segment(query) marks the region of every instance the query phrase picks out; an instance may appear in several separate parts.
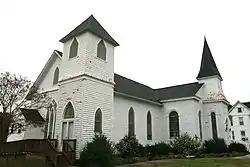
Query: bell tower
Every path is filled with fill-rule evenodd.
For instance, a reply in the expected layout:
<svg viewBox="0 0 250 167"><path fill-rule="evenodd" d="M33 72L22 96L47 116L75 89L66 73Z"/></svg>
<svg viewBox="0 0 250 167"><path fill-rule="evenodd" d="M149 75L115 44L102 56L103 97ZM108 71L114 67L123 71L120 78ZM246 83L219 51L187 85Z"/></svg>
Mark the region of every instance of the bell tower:
<svg viewBox="0 0 250 167"><path fill-rule="evenodd" d="M226 98L223 92L222 85L223 80L221 75L218 69L211 52L207 42L206 38L204 38L204 43L201 64L200 69L198 74L197 79L199 83L203 83L203 91L202 100L203 106L202 113L203 119L204 135L204 139L207 140L213 138L224 138L227 143L228 141L228 132L226 126L227 121L228 117L227 107L229 103Z"/></svg>
<svg viewBox="0 0 250 167"><path fill-rule="evenodd" d="M59 97L57 119L56 132L60 139L76 139L77 142L76 147L78 152L77 157L79 157L79 153L82 149L85 143L91 140L95 133L102 133L108 137L111 137L113 122L112 123L113 116L114 100L113 102L114 90L114 48L119 45L92 15L88 18L59 41L63 43L63 52L62 61L60 67L61 69L59 87ZM64 115L70 103L70 110L74 112L73 116L69 119Z"/></svg>

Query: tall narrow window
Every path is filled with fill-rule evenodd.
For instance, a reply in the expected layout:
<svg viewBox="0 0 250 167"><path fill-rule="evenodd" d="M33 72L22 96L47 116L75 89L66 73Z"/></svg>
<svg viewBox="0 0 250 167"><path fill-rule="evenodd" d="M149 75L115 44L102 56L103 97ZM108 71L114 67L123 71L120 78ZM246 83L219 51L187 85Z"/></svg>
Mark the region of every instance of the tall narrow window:
<svg viewBox="0 0 250 167"><path fill-rule="evenodd" d="M147 116L147 140L152 140L152 120L150 111L148 111Z"/></svg>
<svg viewBox="0 0 250 167"><path fill-rule="evenodd" d="M54 72L53 85L54 85L58 84L59 76L59 68L57 67Z"/></svg>
<svg viewBox="0 0 250 167"><path fill-rule="evenodd" d="M78 48L78 43L76 39L77 38L74 38L72 43L70 47L70 51L69 58L72 58L77 56Z"/></svg>
<svg viewBox="0 0 250 167"><path fill-rule="evenodd" d="M65 110L64 115L64 119L67 119L74 118L74 110L72 105L71 102L69 102L66 107Z"/></svg>
<svg viewBox="0 0 250 167"><path fill-rule="evenodd" d="M98 43L97 52L97 57L103 60L106 60L106 47L103 40L102 40Z"/></svg>
<svg viewBox="0 0 250 167"><path fill-rule="evenodd" d="M44 134L44 138L47 138L48 132L49 116L49 108L46 115L45 124L45 129Z"/></svg>
<svg viewBox="0 0 250 167"><path fill-rule="evenodd" d="M235 135L233 130L232 133L232 140L235 140Z"/></svg>
<svg viewBox="0 0 250 167"><path fill-rule="evenodd" d="M201 111L199 111L198 115L199 119L199 123L200 135L200 139L202 139L202 124Z"/></svg>
<svg viewBox="0 0 250 167"><path fill-rule="evenodd" d="M98 108L95 114L95 122L94 131L95 133L99 133L99 135L102 131L102 112L100 108Z"/></svg>
<svg viewBox="0 0 250 167"><path fill-rule="evenodd" d="M22 130L22 125L20 124L18 124L18 134L20 134Z"/></svg>
<svg viewBox="0 0 250 167"><path fill-rule="evenodd" d="M132 107L129 109L128 120L128 135L130 136L134 136L135 134L135 124L134 115L134 111Z"/></svg>
<svg viewBox="0 0 250 167"><path fill-rule="evenodd" d="M52 138L53 125L54 119L54 115L53 108L51 108L50 111L51 112L50 115L49 130L49 138Z"/></svg>
<svg viewBox="0 0 250 167"><path fill-rule="evenodd" d="M56 120L56 116L57 112L56 114L57 110L57 105L54 99L52 102L53 116L53 124L52 125L53 129L52 138L54 139L55 130Z"/></svg>
<svg viewBox="0 0 250 167"><path fill-rule="evenodd" d="M171 113L170 111L169 118L169 122L170 134L170 138L180 137L179 136L179 117L177 112L176 111L172 111Z"/></svg>
<svg viewBox="0 0 250 167"><path fill-rule="evenodd" d="M233 118L230 114L229 117L229 118L231 126L233 126Z"/></svg>
<svg viewBox="0 0 250 167"><path fill-rule="evenodd" d="M216 116L214 112L212 112L211 115L212 130L213 139L217 139L218 138L217 131L216 118Z"/></svg>

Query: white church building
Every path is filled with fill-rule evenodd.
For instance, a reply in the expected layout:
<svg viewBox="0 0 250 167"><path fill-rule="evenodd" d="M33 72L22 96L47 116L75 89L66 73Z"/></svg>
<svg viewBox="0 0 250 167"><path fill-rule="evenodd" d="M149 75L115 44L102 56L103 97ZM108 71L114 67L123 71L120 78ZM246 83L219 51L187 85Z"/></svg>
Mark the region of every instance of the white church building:
<svg viewBox="0 0 250 167"><path fill-rule="evenodd" d="M59 41L63 43L63 52L58 51L54 51L35 82L35 84L41 92L46 92L53 98L54 107L45 112L47 112L45 137L58 139L60 148L63 139L76 139L76 147L78 154L86 142L91 140L95 133L102 133L109 137L112 141L117 142L124 137L125 134L135 134L141 144L152 144L163 141L168 142L181 134L186 132L192 136L197 136L203 140L214 138L223 138L229 143L229 135L227 126L228 118L228 107L229 103L223 94L222 83L222 77L219 72L208 45L205 38L200 68L196 82L156 89L114 73L114 49L119 45L108 33L92 15Z"/></svg>

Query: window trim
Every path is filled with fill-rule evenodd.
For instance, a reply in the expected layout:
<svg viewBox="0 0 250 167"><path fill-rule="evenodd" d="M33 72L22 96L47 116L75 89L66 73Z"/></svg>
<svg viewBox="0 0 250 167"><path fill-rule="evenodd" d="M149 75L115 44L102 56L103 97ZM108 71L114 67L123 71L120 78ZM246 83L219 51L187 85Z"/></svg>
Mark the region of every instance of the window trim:
<svg viewBox="0 0 250 167"><path fill-rule="evenodd" d="M79 52L79 43L77 39L76 40L76 36L75 39L74 37L69 47L69 60L71 60L75 59L79 57L78 50ZM78 42L77 43L77 47L76 56L72 57L70 57L71 53L71 48L72 50L71 46L72 47L74 41Z"/></svg>
<svg viewBox="0 0 250 167"><path fill-rule="evenodd" d="M151 140L150 141L152 140L152 135L153 137L152 132L152 115L150 111L148 111L147 114L146 122L147 124L147 140Z"/></svg>
<svg viewBox="0 0 250 167"><path fill-rule="evenodd" d="M102 62L107 62L108 57L107 54L107 47L104 40L102 39L97 43L97 47L96 56L95 57L99 60L104 61ZM105 49L105 60L98 56L98 53L99 45L102 41L103 44Z"/></svg>
<svg viewBox="0 0 250 167"><path fill-rule="evenodd" d="M201 110L199 110L198 114L199 124L199 128L200 132L199 130L200 134L200 139L204 138L203 137L203 133L202 129L203 131L202 126L202 119Z"/></svg>
<svg viewBox="0 0 250 167"><path fill-rule="evenodd" d="M211 123L212 135L213 139L217 139L218 137L217 121L216 117L216 113L215 112L211 112Z"/></svg>
<svg viewBox="0 0 250 167"><path fill-rule="evenodd" d="M170 139L178 138L180 135L180 126L179 115L177 111L174 110L170 112L168 116L169 116L169 133ZM175 118L174 117L170 115L172 114L176 114L174 115L176 118L175 122L173 122L171 124L171 117ZM177 129L176 131L170 130L173 129L173 123L175 123L177 125L176 129ZM177 135L171 135L171 133L174 133L172 132L177 132Z"/></svg>
<svg viewBox="0 0 250 167"><path fill-rule="evenodd" d="M238 117L239 123L240 126L244 126L244 118L243 117ZM243 118L242 119L242 121L239 119ZM240 123L242 122L242 124Z"/></svg>
<svg viewBox="0 0 250 167"><path fill-rule="evenodd" d="M103 118L102 120L103 114L102 116L102 111L99 107L95 112L94 121L94 130L95 134L101 134L103 130L102 131L102 126ZM100 131L96 131L99 129L97 128L95 127L97 127L97 123L101 126L99 127L100 129ZM100 120L96 118L99 118L98 116L100 116L100 119ZM97 115L98 114L99 114L101 115Z"/></svg>
<svg viewBox="0 0 250 167"><path fill-rule="evenodd" d="M65 120L74 119L75 117L75 110L73 105L72 102L69 101L64 108L63 116L63 120ZM73 110L73 117L67 118L65 118L66 110L67 112L68 105L71 105Z"/></svg>
<svg viewBox="0 0 250 167"><path fill-rule="evenodd" d="M242 113L242 107L237 107L238 114L239 113ZM240 112L239 111L240 109Z"/></svg>
<svg viewBox="0 0 250 167"><path fill-rule="evenodd" d="M135 112L133 108L134 107L130 107L129 109L128 116L128 135L130 136L134 136L135 134ZM129 120L131 119L130 114L132 114L132 116L133 120ZM133 131L131 132L130 130L132 127Z"/></svg>
<svg viewBox="0 0 250 167"><path fill-rule="evenodd" d="M53 78L53 86L56 85L58 85L59 81L59 76L60 72L59 67L56 67L54 71ZM55 75L58 70L58 72L57 81L55 83Z"/></svg>

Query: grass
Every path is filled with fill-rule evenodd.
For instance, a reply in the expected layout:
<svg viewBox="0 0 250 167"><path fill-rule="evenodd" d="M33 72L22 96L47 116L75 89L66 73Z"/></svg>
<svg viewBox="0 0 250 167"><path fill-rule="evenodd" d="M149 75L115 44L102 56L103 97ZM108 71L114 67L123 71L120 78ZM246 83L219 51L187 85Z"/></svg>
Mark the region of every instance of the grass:
<svg viewBox="0 0 250 167"><path fill-rule="evenodd" d="M133 167L250 167L250 159L239 159L219 158L200 158L202 159L184 160L174 160L166 163L158 164L151 162L147 164L141 165L143 164L133 165ZM35 159L27 160L28 161L20 160L11 160L7 162L5 160L1 159L0 160L0 167L46 167L43 161Z"/></svg>
<svg viewBox="0 0 250 167"><path fill-rule="evenodd" d="M202 159L184 160L178 160L162 164L153 164L141 165L137 167L250 167L250 159L238 159L220 158L200 158Z"/></svg>

